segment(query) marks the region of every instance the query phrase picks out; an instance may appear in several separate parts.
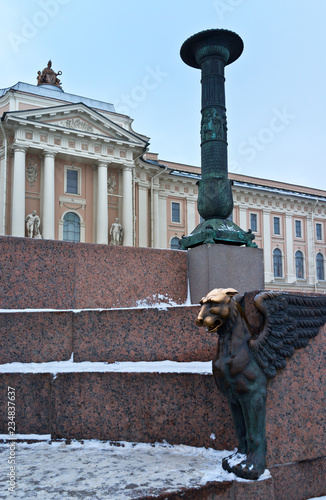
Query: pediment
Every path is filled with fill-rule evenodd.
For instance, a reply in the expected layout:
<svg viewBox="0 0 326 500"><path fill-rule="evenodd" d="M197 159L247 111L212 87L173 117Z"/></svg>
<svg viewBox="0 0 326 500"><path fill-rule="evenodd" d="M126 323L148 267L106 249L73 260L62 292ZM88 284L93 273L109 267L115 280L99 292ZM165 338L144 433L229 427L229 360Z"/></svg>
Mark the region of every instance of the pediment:
<svg viewBox="0 0 326 500"><path fill-rule="evenodd" d="M69 105L57 106L49 108L41 108L30 110L7 113L8 118L12 118L16 121L24 121L31 125L35 124L54 127L64 130L69 129L70 133L76 132L79 136L82 132L86 137L87 135L113 139L124 142L132 143L143 147L147 143L143 138L134 133L130 132L100 113L91 109L83 103Z"/></svg>

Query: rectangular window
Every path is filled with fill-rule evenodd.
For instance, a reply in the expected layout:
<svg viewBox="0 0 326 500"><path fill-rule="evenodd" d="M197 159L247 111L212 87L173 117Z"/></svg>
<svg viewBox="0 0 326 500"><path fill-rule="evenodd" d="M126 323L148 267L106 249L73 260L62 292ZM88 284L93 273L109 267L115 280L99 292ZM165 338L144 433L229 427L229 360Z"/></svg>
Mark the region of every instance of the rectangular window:
<svg viewBox="0 0 326 500"><path fill-rule="evenodd" d="M320 223L316 223L316 239L318 240L322 240L322 224Z"/></svg>
<svg viewBox="0 0 326 500"><path fill-rule="evenodd" d="M253 232L257 232L257 214L250 213L250 228Z"/></svg>
<svg viewBox="0 0 326 500"><path fill-rule="evenodd" d="M179 223L180 223L180 203L174 202L172 202L172 222Z"/></svg>
<svg viewBox="0 0 326 500"><path fill-rule="evenodd" d="M295 234L296 238L302 238L302 225L300 220L295 220Z"/></svg>
<svg viewBox="0 0 326 500"><path fill-rule="evenodd" d="M281 234L280 231L280 219L279 217L275 217L273 218L274 226L274 233L275 235L279 235Z"/></svg>
<svg viewBox="0 0 326 500"><path fill-rule="evenodd" d="M72 194L79 194L78 191L78 170L72 170L67 168L66 173L66 192Z"/></svg>

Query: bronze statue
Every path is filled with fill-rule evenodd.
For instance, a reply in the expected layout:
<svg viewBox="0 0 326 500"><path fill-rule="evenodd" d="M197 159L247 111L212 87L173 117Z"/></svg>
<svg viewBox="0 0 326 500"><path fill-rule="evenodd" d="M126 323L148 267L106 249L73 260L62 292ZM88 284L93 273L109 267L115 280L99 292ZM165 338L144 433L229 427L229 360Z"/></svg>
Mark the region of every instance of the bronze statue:
<svg viewBox="0 0 326 500"><path fill-rule="evenodd" d="M216 356L213 361L213 374L217 386L228 399L235 425L238 442L238 452L224 459L222 464L224 469L246 479L257 479L266 469L266 445L265 424L267 385L268 379L275 377L278 369L286 367L286 358L292 356L297 348L305 347L311 338L317 335L321 326L326 323L326 297L298 295L282 292L263 292L255 296L254 304L264 316L264 325L260 333L254 337L241 303L241 297L233 298L238 292L231 288L226 289L214 289L200 301L201 308L196 321L197 326L206 326L209 332L217 332L219 337Z"/></svg>
<svg viewBox="0 0 326 500"><path fill-rule="evenodd" d="M37 85L45 85L43 84L57 86L61 88L61 83L59 79L57 77L63 73L60 71L56 74L52 68L52 61L50 60L49 59L47 67L43 69L42 74L39 70L38 72L37 81Z"/></svg>

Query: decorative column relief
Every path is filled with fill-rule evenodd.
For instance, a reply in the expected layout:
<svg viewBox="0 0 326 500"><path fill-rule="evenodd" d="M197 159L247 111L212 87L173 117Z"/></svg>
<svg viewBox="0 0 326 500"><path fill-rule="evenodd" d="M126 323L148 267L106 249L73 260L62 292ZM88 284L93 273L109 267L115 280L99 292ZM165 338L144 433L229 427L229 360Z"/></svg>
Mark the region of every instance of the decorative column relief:
<svg viewBox="0 0 326 500"><path fill-rule="evenodd" d="M264 269L265 283L272 282L274 278L274 274L272 268L272 257L271 240L270 219L270 215L271 211L267 209L263 209L263 233L264 241L263 245L264 253Z"/></svg>
<svg viewBox="0 0 326 500"><path fill-rule="evenodd" d="M124 167L123 170L123 220L122 224L124 228L124 246L133 246L133 201L132 178L132 167ZM140 219L140 225L141 223L141 217Z"/></svg>
<svg viewBox="0 0 326 500"><path fill-rule="evenodd" d="M11 232L13 236L25 237L25 172L26 152L26 148L19 146L15 146L14 151L13 165L12 188Z"/></svg>
<svg viewBox="0 0 326 500"><path fill-rule="evenodd" d="M43 220L42 224L43 236L44 239L55 239L55 170L55 152L44 151L44 163L43 186Z"/></svg>
<svg viewBox="0 0 326 500"><path fill-rule="evenodd" d="M97 172L97 213L96 236L96 243L104 244L108 244L108 190L107 186L108 180L108 170L107 172L108 163L99 162Z"/></svg>
<svg viewBox="0 0 326 500"><path fill-rule="evenodd" d="M285 230L286 252L286 260L287 266L286 281L289 283L294 283L296 280L294 269L294 260L293 237L293 225L292 214L286 213L285 216Z"/></svg>
<svg viewBox="0 0 326 500"><path fill-rule="evenodd" d="M139 223L138 225L139 229L139 247L148 247L148 190L147 186L139 183L139 211L138 209L139 217L138 215Z"/></svg>

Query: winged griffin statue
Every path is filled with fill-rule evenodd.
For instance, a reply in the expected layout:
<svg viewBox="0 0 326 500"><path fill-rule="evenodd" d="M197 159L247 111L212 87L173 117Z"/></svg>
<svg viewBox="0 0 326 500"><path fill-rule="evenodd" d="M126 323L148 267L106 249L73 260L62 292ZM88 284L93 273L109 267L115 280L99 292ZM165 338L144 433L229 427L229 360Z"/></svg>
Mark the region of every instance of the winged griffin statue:
<svg viewBox="0 0 326 500"><path fill-rule="evenodd" d="M235 298L238 292L230 287L226 289L214 289L200 301L201 308L196 321L197 326L206 326L209 332L218 332L218 343L217 350L213 363L213 374L217 386L228 399L235 425L239 451L224 459L222 464L224 469L246 479L258 479L266 467L266 445L265 424L267 385L269 379L275 377L278 370L286 367L286 358L291 357L297 349L307 346L309 340L317 335L321 326L326 323L326 297L301 295L282 292L262 292L255 296L254 305L264 315L264 326L258 335L254 336L245 313L240 304L241 297Z"/></svg>

